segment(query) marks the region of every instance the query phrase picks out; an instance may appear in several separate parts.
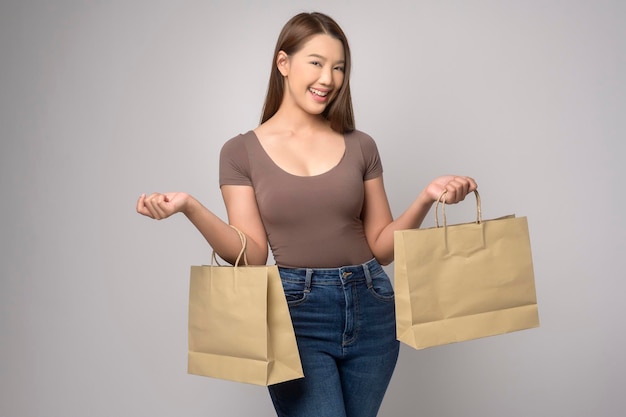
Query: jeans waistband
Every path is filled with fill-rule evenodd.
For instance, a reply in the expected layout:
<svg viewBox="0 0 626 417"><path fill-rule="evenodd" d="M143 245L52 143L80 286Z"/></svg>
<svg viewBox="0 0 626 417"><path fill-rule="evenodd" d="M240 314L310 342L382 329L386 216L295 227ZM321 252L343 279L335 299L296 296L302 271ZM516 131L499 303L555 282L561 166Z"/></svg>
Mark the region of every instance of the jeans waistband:
<svg viewBox="0 0 626 417"><path fill-rule="evenodd" d="M277 267L281 273L281 276L286 275L291 279L301 279L306 281L309 285L313 281L320 283L345 283L349 281L365 279L369 284L371 281L371 276L382 272L382 267L375 258L367 262L359 265L352 265L335 268L295 268Z"/></svg>

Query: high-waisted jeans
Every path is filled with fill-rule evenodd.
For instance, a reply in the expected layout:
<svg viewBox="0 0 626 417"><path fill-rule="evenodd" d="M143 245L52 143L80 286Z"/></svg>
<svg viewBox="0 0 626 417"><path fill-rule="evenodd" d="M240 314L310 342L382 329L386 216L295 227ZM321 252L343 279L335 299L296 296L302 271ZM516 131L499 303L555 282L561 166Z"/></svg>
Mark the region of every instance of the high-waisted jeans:
<svg viewBox="0 0 626 417"><path fill-rule="evenodd" d="M394 298L393 288L386 273L375 259L361 265L324 269L279 268L293 323L305 377L300 379L270 386L269 390L278 417L372 417L376 416L398 359L399 344L396 340Z"/></svg>

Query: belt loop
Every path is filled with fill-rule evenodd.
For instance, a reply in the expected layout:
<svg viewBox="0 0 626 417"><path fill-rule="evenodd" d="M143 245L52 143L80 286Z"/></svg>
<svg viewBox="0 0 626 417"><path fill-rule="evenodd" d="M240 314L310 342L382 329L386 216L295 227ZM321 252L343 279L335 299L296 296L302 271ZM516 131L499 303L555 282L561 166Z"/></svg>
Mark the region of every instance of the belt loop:
<svg viewBox="0 0 626 417"><path fill-rule="evenodd" d="M311 290L311 286L313 271L313 269L309 268L307 268L306 271L305 283L305 287L304 291L305 293L309 293Z"/></svg>
<svg viewBox="0 0 626 417"><path fill-rule="evenodd" d="M366 280L367 288L370 289L373 287L372 279L371 277L369 268L368 263L363 263L362 266Z"/></svg>

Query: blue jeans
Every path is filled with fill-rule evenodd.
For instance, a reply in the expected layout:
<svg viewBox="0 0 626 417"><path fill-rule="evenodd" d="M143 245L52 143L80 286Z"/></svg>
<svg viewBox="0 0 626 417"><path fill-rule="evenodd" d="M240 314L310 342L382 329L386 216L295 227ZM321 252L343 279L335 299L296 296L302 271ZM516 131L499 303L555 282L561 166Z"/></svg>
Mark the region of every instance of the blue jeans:
<svg viewBox="0 0 626 417"><path fill-rule="evenodd" d="M362 265L325 269L309 269L279 268L293 323L305 377L300 379L270 386L269 391L278 417L376 417L396 364L400 343L396 340L394 294L389 278L378 262L374 259Z"/></svg>

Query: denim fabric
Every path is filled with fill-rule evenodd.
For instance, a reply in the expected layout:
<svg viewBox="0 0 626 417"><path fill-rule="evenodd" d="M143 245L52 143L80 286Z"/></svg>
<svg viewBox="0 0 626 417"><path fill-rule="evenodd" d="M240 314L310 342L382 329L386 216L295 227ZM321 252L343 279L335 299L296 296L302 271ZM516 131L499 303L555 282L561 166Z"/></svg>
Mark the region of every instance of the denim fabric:
<svg viewBox="0 0 626 417"><path fill-rule="evenodd" d="M278 417L372 417L376 416L397 362L399 347L395 331L395 313L393 288L387 275L375 259L362 265L328 269L303 269L279 268L295 331L304 371L305 378L269 386L269 390Z"/></svg>

